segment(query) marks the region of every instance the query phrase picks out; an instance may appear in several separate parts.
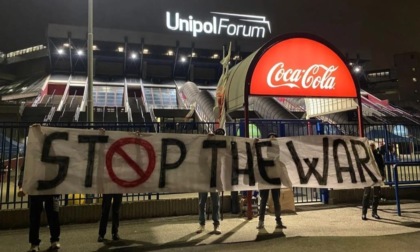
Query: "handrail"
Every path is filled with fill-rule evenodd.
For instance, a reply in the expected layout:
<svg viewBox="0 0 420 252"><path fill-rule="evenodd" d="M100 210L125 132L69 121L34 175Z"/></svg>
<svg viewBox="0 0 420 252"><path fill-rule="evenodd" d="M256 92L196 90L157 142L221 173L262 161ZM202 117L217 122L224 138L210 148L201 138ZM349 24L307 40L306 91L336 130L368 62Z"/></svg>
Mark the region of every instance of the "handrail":
<svg viewBox="0 0 420 252"><path fill-rule="evenodd" d="M401 210L399 192L399 185L402 184L420 184L420 180L404 181L399 181L398 170L399 167L408 166L419 166L420 162L398 162L394 164L393 171L393 182L387 182L388 186L394 184L395 191L395 195L397 210L398 216L401 216Z"/></svg>
<svg viewBox="0 0 420 252"><path fill-rule="evenodd" d="M69 94L68 92L69 92L71 82L72 78L72 75L70 75L69 78L66 83L66 87L63 94L63 97L62 97L58 106L57 111L59 111L63 110L63 107L65 107L67 98L68 98Z"/></svg>

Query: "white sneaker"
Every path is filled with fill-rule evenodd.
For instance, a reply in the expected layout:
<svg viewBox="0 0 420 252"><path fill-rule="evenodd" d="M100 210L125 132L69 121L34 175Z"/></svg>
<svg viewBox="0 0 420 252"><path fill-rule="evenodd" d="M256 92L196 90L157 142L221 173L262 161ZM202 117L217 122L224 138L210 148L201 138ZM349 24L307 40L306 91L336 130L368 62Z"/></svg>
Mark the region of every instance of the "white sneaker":
<svg viewBox="0 0 420 252"><path fill-rule="evenodd" d="M29 248L28 252L33 252L40 251L39 245L31 245L30 250Z"/></svg>
<svg viewBox="0 0 420 252"><path fill-rule="evenodd" d="M255 228L260 229L264 228L264 221L259 221L257 227Z"/></svg>
<svg viewBox="0 0 420 252"><path fill-rule="evenodd" d="M220 225L216 225L215 224L213 233L216 234L221 234L221 230Z"/></svg>
<svg viewBox="0 0 420 252"><path fill-rule="evenodd" d="M205 226L203 225L199 225L199 226L196 232L197 234L201 233L205 230Z"/></svg>
<svg viewBox="0 0 420 252"><path fill-rule="evenodd" d="M59 242L52 242L50 248L49 246L49 250L56 250L60 249L61 246L60 246Z"/></svg>

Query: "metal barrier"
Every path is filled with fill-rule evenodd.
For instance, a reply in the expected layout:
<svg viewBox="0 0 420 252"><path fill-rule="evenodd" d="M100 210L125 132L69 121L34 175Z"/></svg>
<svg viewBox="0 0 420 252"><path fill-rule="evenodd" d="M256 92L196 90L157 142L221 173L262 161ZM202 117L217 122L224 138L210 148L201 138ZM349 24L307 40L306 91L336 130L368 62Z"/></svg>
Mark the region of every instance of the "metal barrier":
<svg viewBox="0 0 420 252"><path fill-rule="evenodd" d="M393 165L392 170L392 180L385 181L385 185L394 186L397 211L398 215L401 216L401 210L400 201L399 190L405 188L416 188L420 187L420 181L419 176L420 172L420 162L405 162L401 163L389 164L389 166ZM401 172L403 173L399 172L400 168L406 168Z"/></svg>
<svg viewBox="0 0 420 252"><path fill-rule="evenodd" d="M27 198L21 198L17 196L18 188L17 184L20 165L20 161L25 152L25 139L30 123L0 123L0 156L1 160L0 175L0 209L27 208ZM318 120L250 120L254 126L250 128L250 137L257 138L266 137L269 132L273 132L280 136L295 136L324 134L347 135L358 136L357 124L348 124L336 125L322 122ZM91 129L99 129L134 132L151 132L199 134L206 134L216 129L216 123L186 122L176 122L169 128L163 123L129 123L97 122L93 123L81 122L50 122L46 123L38 122L46 126L57 127ZM420 125L407 127L411 133L409 138L398 137L394 134L389 134L389 129L398 125L377 125L365 125L366 136L380 145L382 142L387 143L393 141L399 144L396 154L401 161L420 160L419 145L416 137L420 136ZM308 188L293 188L296 203L323 202L322 198L328 199L328 192L322 192L318 189ZM62 205L95 202L101 199L101 195L77 195L67 196L63 195L62 200ZM242 135L244 130L243 120L225 124L227 135L236 136ZM146 193L142 194L127 194L123 197L128 201L158 199L165 194ZM377 133L378 129L385 134ZM416 171L417 177L420 171Z"/></svg>

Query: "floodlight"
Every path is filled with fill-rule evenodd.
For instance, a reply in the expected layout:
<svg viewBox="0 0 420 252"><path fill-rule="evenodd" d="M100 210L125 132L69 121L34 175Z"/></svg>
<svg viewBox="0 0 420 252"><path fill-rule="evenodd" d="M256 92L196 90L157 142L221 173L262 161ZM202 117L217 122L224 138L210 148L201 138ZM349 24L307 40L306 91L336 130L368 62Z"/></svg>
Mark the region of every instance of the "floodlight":
<svg viewBox="0 0 420 252"><path fill-rule="evenodd" d="M355 73L359 73L362 69L362 67L360 66L355 66L353 69L353 70Z"/></svg>
<svg viewBox="0 0 420 252"><path fill-rule="evenodd" d="M216 53L210 58L214 59L218 59L219 57L220 56Z"/></svg>

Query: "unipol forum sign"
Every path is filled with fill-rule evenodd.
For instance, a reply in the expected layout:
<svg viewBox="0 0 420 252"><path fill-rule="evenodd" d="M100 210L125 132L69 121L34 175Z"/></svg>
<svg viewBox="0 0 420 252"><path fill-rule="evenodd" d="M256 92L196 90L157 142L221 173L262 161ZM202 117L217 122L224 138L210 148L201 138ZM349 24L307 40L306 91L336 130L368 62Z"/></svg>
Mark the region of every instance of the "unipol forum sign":
<svg viewBox="0 0 420 252"><path fill-rule="evenodd" d="M339 55L324 43L309 38L299 37L293 37L278 41L265 50L254 67L250 81L250 95L261 95L284 96L339 98L357 98L357 92L354 80L348 68Z"/></svg>
<svg viewBox="0 0 420 252"><path fill-rule="evenodd" d="M26 153L23 186L24 191L30 194L113 193L144 192L191 192L255 190L285 187L338 188L359 188L381 184L381 177L366 138L342 136L309 136L254 140L248 138L212 135L172 134L152 134L56 128L33 126L29 131Z"/></svg>
<svg viewBox="0 0 420 252"><path fill-rule="evenodd" d="M168 11L166 13L166 26L169 30L185 32L191 33L194 38L202 34L219 35L224 35L240 37L265 38L266 34L271 32L270 22L266 18L265 16L261 16L241 14L217 12L210 12L212 16L206 20L198 19L190 15L182 15L178 12L172 13Z"/></svg>

